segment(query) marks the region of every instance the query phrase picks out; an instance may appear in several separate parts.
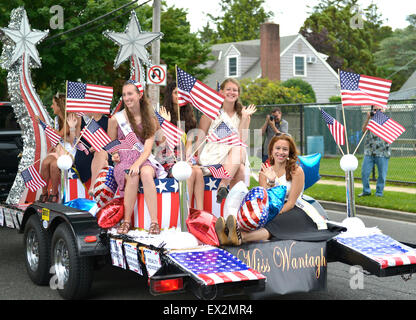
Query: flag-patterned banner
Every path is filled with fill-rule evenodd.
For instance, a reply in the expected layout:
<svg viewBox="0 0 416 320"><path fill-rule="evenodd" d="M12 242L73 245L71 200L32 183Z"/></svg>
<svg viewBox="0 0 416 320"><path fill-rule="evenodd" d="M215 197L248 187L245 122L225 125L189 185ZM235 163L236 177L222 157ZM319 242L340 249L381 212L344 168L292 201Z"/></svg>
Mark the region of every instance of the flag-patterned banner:
<svg viewBox="0 0 416 320"><path fill-rule="evenodd" d="M178 102L180 106L184 105L189 103L202 112L207 116L213 120L217 118L220 109L224 100L224 97L216 91L195 78L178 67L177 70L178 92Z"/></svg>
<svg viewBox="0 0 416 320"><path fill-rule="evenodd" d="M176 146L180 144L181 137L186 133L177 127L170 122L164 119L159 113L155 112L160 125L165 135L167 144L170 150L174 151Z"/></svg>
<svg viewBox="0 0 416 320"><path fill-rule="evenodd" d="M172 261L190 273L193 277L209 286L224 283L266 279L266 277L255 270L249 267L230 253L220 248L211 248L213 247L202 250L193 250L174 252L168 254Z"/></svg>
<svg viewBox="0 0 416 320"><path fill-rule="evenodd" d="M68 81L67 88L67 98L66 102L67 112L96 113L109 114L113 95L113 89L112 87L74 82Z"/></svg>
<svg viewBox="0 0 416 320"><path fill-rule="evenodd" d="M403 126L398 123L390 118L381 111L377 111L373 117L370 120L366 128L385 141L390 144L396 140L405 130Z"/></svg>
<svg viewBox="0 0 416 320"><path fill-rule="evenodd" d="M345 237L339 236L335 239L340 243L378 262L382 269L389 267L404 265L416 264L416 250L401 243L384 234L373 234L373 235L353 237Z"/></svg>
<svg viewBox="0 0 416 320"><path fill-rule="evenodd" d="M344 106L351 106L374 105L386 108L392 82L391 80L379 78L342 71L340 71L341 98Z"/></svg>
<svg viewBox="0 0 416 320"><path fill-rule="evenodd" d="M330 115L322 109L321 110L322 116L328 127L336 143L340 145L344 145L345 141L345 135L344 126L336 120Z"/></svg>
<svg viewBox="0 0 416 320"><path fill-rule="evenodd" d="M229 127L225 122L221 122L208 136L207 139L212 142L229 145L236 146L240 146L247 147L247 145L241 141L237 133L229 128Z"/></svg>
<svg viewBox="0 0 416 320"><path fill-rule="evenodd" d="M39 118L39 123L43 129L47 138L48 138L51 143L51 145L56 146L61 140L62 139L60 135L52 128L41 120Z"/></svg>
<svg viewBox="0 0 416 320"><path fill-rule="evenodd" d="M101 126L93 119L91 119L90 123L81 130L81 134L90 144L96 151L101 151L104 146L108 145L111 141L110 137L107 134Z"/></svg>
<svg viewBox="0 0 416 320"><path fill-rule="evenodd" d="M209 170L214 178L225 179L231 179L231 177L225 168L220 164L215 164L217 165L208 165L203 167L205 167Z"/></svg>
<svg viewBox="0 0 416 320"><path fill-rule="evenodd" d="M26 169L21 172L22 177L27 188L31 190L33 192L41 188L46 186L46 183L34 167L34 165L31 165Z"/></svg>
<svg viewBox="0 0 416 320"><path fill-rule="evenodd" d="M80 198L91 199L92 197L88 194L88 190L90 186L91 182L90 178L84 185L79 178L79 177L76 171L72 168L71 167L68 171L68 178L65 183L65 190L64 201L67 202Z"/></svg>

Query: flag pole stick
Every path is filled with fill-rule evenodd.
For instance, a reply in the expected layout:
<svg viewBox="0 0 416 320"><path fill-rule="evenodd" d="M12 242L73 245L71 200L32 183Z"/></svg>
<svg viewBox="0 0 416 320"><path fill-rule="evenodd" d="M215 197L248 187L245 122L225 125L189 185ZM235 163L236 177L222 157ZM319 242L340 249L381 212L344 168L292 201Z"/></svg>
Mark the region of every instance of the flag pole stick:
<svg viewBox="0 0 416 320"><path fill-rule="evenodd" d="M342 100L342 92L341 94L341 102L343 118L344 126L345 136L346 142L347 154L349 154L349 145L348 141L347 128L345 119L345 115L344 108ZM338 73L340 85L340 89L341 87L341 80L340 75L340 71L338 68Z"/></svg>
<svg viewBox="0 0 416 320"><path fill-rule="evenodd" d="M180 130L181 128L181 121L180 114L179 97L179 89L177 94L178 98L178 104L177 108L178 108L177 112L178 118L177 125ZM183 151L182 140L182 136L179 142L180 152L180 160L182 161L184 157L183 156ZM177 66L175 63L175 68L176 84L177 89L178 87L178 77Z"/></svg>
<svg viewBox="0 0 416 320"><path fill-rule="evenodd" d="M353 153L354 156L359 147L362 141L366 135L368 131L368 129L366 129L365 133L364 133L359 142L356 148Z"/></svg>
<svg viewBox="0 0 416 320"><path fill-rule="evenodd" d="M71 153L73 152L76 147L76 146L80 141L84 133L83 133L81 129L80 135L77 140L76 142L72 148L72 152ZM85 127L88 127L91 122L92 122L93 118L92 116L91 118L88 123L87 123Z"/></svg>

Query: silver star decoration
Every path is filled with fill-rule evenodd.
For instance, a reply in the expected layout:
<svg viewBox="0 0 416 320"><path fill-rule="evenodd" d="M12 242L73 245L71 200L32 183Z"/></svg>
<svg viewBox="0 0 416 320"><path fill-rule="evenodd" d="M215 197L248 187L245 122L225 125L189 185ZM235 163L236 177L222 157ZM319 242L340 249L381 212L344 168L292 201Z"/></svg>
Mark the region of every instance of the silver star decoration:
<svg viewBox="0 0 416 320"><path fill-rule="evenodd" d="M49 31L45 31L31 30L26 12L24 10L20 24L19 29L0 28L16 45L13 51L13 55L10 62L10 66L15 62L22 56L26 54L33 59L35 63L39 66L41 66L41 62L39 56L38 50L36 48L36 44L42 40L48 35Z"/></svg>
<svg viewBox="0 0 416 320"><path fill-rule="evenodd" d="M131 13L130 20L126 28L124 33L120 33L108 31L104 31L104 35L110 39L116 42L120 47L118 54L115 61L114 68L118 68L120 64L134 55L145 64L149 66L151 64L148 53L145 47L149 45L152 42L164 36L162 32L142 32L141 27L137 18L136 14L133 10Z"/></svg>

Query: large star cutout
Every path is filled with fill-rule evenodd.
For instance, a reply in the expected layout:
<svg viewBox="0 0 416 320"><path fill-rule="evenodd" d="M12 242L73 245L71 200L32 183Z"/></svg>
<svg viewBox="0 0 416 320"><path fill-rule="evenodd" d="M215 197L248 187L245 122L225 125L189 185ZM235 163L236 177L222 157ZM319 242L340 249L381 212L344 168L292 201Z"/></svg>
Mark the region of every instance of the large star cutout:
<svg viewBox="0 0 416 320"><path fill-rule="evenodd" d="M31 30L26 12L27 11L23 11L22 19L20 23L19 29L0 28L16 45L13 51L13 55L11 59L10 64L11 65L15 62L22 56L26 54L31 57L38 66L41 66L41 62L39 56L38 50L36 48L36 44L42 40L48 35L49 31L35 31Z"/></svg>
<svg viewBox="0 0 416 320"><path fill-rule="evenodd" d="M120 47L118 54L115 61L114 67L117 68L121 65L120 64L134 55L139 59L146 65L151 65L148 52L145 47L154 41L162 37L164 33L158 32L142 32L141 27L137 18L136 14L133 10L131 13L130 20L126 28L124 33L121 33L106 31L104 33L107 37L116 42Z"/></svg>

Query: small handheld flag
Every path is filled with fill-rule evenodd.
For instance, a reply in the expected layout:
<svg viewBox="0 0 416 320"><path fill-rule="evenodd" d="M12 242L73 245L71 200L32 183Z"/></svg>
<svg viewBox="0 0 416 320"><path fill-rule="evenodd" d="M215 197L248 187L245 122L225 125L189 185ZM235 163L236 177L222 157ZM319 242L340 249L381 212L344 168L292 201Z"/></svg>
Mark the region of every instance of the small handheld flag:
<svg viewBox="0 0 416 320"><path fill-rule="evenodd" d="M390 144L394 142L406 129L401 125L380 111L377 111L373 117L370 120L367 126L367 129L385 141Z"/></svg>
<svg viewBox="0 0 416 320"><path fill-rule="evenodd" d="M344 145L345 141L344 128L344 126L336 120L330 115L328 113L321 109L321 114L327 125L336 143L340 145Z"/></svg>
<svg viewBox="0 0 416 320"><path fill-rule="evenodd" d="M46 183L34 167L34 165L31 165L26 169L21 172L21 175L24 181L26 187L30 189L30 191L34 192L39 189L46 186Z"/></svg>
<svg viewBox="0 0 416 320"><path fill-rule="evenodd" d="M99 124L93 119L91 119L91 122L81 130L81 134L91 145L96 151L101 151L103 147L110 143L111 141L110 137L107 134Z"/></svg>
<svg viewBox="0 0 416 320"><path fill-rule="evenodd" d="M112 87L74 82L68 81L67 87L67 91L66 108L67 112L90 113L98 113L109 114L113 95L113 89Z"/></svg>

